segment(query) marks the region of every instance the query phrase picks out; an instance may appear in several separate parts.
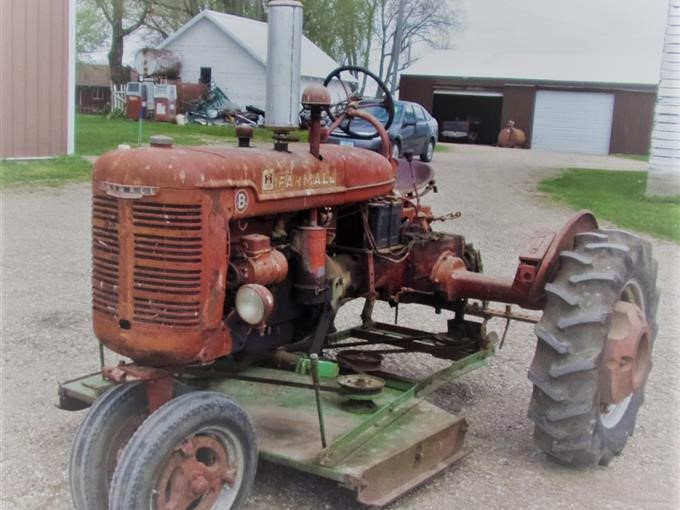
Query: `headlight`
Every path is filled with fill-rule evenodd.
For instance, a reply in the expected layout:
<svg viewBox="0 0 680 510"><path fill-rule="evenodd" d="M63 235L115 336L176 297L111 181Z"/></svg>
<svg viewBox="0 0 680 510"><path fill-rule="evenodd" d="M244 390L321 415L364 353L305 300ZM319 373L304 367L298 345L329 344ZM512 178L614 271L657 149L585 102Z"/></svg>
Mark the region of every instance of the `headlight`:
<svg viewBox="0 0 680 510"><path fill-rule="evenodd" d="M240 287L236 293L235 306L238 314L244 322L254 326L263 325L273 308L274 302L271 292L264 286L257 284L247 284Z"/></svg>

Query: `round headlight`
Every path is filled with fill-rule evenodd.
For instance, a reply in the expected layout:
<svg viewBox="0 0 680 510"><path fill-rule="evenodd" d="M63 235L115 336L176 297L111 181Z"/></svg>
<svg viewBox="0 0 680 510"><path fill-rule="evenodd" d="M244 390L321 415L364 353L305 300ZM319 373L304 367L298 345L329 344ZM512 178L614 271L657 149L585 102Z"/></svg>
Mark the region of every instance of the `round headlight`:
<svg viewBox="0 0 680 510"><path fill-rule="evenodd" d="M236 311L243 321L253 326L263 324L273 309L273 297L270 291L264 286L257 284L247 284L240 287L237 292L235 302Z"/></svg>

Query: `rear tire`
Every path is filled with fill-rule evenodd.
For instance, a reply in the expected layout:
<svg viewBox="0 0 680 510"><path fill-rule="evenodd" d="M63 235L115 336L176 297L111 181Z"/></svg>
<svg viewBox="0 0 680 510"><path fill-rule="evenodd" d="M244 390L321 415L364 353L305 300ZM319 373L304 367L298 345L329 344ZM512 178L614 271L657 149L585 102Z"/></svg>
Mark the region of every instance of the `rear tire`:
<svg viewBox="0 0 680 510"><path fill-rule="evenodd" d="M638 305L645 317L650 330L649 343L653 344L656 333L655 317L658 300L656 288L656 262L651 258L651 244L631 234L614 230L599 230L576 235L574 250L560 253L560 264L551 283L546 285L547 298L543 316L535 328L538 339L535 356L529 371L529 378L534 384L528 415L535 423L534 439L540 448L558 461L573 465L608 464L612 457L622 451L635 426L636 415L644 399L644 384L617 404L607 404L601 400L600 380L603 356L616 302L624 301Z"/></svg>
<svg viewBox="0 0 680 510"><path fill-rule="evenodd" d="M233 401L221 393L206 391L197 391L176 398L155 411L137 431L126 447L114 475L109 496L110 510L129 510L169 508L209 508L215 510L234 510L240 508L251 491L257 466L257 449L254 429L246 413Z"/></svg>
<svg viewBox="0 0 680 510"><path fill-rule="evenodd" d="M107 510L109 488L119 455L136 430L148 416L147 399L144 385L140 383L132 383L114 387L102 395L93 405L78 429L72 445L69 468L71 492L76 510Z"/></svg>

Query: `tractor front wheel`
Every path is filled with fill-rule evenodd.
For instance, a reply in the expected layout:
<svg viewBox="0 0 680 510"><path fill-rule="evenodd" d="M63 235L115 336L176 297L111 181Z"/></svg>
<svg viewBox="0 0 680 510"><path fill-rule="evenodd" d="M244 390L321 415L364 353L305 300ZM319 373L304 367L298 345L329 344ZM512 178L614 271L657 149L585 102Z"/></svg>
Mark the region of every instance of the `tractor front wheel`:
<svg viewBox="0 0 680 510"><path fill-rule="evenodd" d="M161 407L150 416L137 431L126 447L114 475L109 496L110 510L135 510L139 509L162 510L233 510L241 507L251 490L257 466L257 452L254 429L245 412L233 401L221 393L205 391L197 391L178 397Z"/></svg>
<svg viewBox="0 0 680 510"><path fill-rule="evenodd" d="M102 395L93 405L78 429L72 445L69 468L71 492L76 510L108 510L108 493L110 484L119 455L136 430L148 415L146 392L143 383L132 383L114 387Z"/></svg>
<svg viewBox="0 0 680 510"><path fill-rule="evenodd" d="M612 230L599 230L576 235L574 250L561 252L560 264L552 281L545 287L547 298L543 316L535 329L539 343L528 375L534 386L528 415L535 423L534 438L539 447L552 457L564 463L576 465L608 464L612 457L621 452L633 431L637 414L643 400L645 383L651 366L651 351L656 331L655 319L658 296L656 289L656 263L651 256L651 244L629 233Z"/></svg>

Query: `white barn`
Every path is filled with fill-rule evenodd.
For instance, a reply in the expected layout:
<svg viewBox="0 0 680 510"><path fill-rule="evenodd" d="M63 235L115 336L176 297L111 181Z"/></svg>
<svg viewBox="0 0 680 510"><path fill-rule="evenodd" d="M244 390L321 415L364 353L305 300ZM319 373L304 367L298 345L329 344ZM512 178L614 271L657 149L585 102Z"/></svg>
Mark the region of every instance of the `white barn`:
<svg viewBox="0 0 680 510"><path fill-rule="evenodd" d="M265 109L265 79L267 55L267 23L208 10L204 10L162 42L157 48L174 51L181 56L182 62L181 77L183 81L196 82L202 77L211 80L224 91L231 100L243 107L252 105ZM301 47L301 90L311 83L320 83L327 74L338 66L333 59L303 35Z"/></svg>

